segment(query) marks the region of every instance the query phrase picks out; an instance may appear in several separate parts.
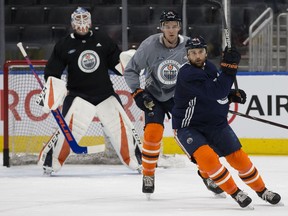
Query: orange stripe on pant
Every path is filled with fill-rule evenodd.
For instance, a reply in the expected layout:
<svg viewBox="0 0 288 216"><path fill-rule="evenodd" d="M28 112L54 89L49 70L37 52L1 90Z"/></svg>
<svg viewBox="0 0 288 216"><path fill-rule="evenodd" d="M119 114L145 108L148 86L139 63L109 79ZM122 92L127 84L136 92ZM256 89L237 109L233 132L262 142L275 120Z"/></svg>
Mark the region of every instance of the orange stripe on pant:
<svg viewBox="0 0 288 216"><path fill-rule="evenodd" d="M227 161L232 167L238 171L239 176L242 180L245 183L254 190L258 192L262 191L265 187L265 185L258 171L254 166L251 161L247 154L241 149L225 157Z"/></svg>
<svg viewBox="0 0 288 216"><path fill-rule="evenodd" d="M235 183L228 170L220 163L218 155L214 152L212 148L209 147L209 145L204 145L200 147L194 152L193 156L197 162L199 169L203 171L201 172L206 172L213 181L224 191L229 194L233 194L237 190L237 186Z"/></svg>
<svg viewBox="0 0 288 216"><path fill-rule="evenodd" d="M161 142L163 134L164 129L162 125L157 123L150 123L145 126L144 134L144 138L142 150L142 159L143 175L149 176L153 176L154 175L156 166L160 152Z"/></svg>

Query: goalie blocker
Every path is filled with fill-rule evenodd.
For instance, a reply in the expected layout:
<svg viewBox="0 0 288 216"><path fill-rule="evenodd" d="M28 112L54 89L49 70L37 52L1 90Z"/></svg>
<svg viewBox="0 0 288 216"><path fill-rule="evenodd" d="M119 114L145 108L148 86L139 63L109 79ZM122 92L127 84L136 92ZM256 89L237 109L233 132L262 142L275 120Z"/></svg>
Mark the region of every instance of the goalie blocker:
<svg viewBox="0 0 288 216"><path fill-rule="evenodd" d="M141 142L136 132L134 127L123 108L116 98L111 96L96 106L79 97L75 98L65 118L65 119L78 143L86 133L90 124L95 116L97 116L102 124L104 133L107 135L111 143L122 163L129 168L133 170L141 171L141 162L139 159L141 155L136 157L136 152L141 153ZM64 164L70 153L70 148L64 136L58 129L41 151L39 156L38 165L43 166L44 170L49 170L49 172L58 172ZM52 149L53 151L52 157L48 152Z"/></svg>
<svg viewBox="0 0 288 216"><path fill-rule="evenodd" d="M55 77L49 76L51 77L48 77L47 81L44 86L36 101L37 104L43 107L43 111L46 113L50 113L50 110L55 110L62 104L65 97L67 93L66 84L67 83L63 80L59 79Z"/></svg>
<svg viewBox="0 0 288 216"><path fill-rule="evenodd" d="M118 63L115 67L115 69L121 73L122 74L124 74L125 67L126 67L128 63L135 53L136 51L135 49L131 49L126 51L121 52L120 57L119 55L120 63Z"/></svg>

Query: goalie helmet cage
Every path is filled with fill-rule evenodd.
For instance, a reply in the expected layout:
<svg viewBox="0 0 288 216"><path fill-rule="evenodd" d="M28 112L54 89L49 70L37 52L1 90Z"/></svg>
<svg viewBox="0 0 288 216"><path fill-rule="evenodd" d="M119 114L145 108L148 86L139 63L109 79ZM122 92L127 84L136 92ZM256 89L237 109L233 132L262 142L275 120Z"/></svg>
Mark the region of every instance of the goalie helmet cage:
<svg viewBox="0 0 288 216"><path fill-rule="evenodd" d="M4 131L3 166L15 165L36 164L38 159L38 155L44 143L46 143L58 127L56 122L51 113L47 114L43 112L41 108L35 101L41 89L30 68L25 60L12 60L6 62L4 66L4 125ZM95 117L86 134L81 140L79 145L88 146L105 144L105 151L100 153L85 155L86 154L77 155L72 153L65 163L82 164L121 164L107 137L105 137L99 120ZM136 130L140 137L143 137L143 114L141 110L137 108L130 94L130 90L122 76L110 75L115 91L119 94L127 114L134 125ZM44 84L44 70L47 60L31 60L32 64ZM62 79L67 77L63 74Z"/></svg>

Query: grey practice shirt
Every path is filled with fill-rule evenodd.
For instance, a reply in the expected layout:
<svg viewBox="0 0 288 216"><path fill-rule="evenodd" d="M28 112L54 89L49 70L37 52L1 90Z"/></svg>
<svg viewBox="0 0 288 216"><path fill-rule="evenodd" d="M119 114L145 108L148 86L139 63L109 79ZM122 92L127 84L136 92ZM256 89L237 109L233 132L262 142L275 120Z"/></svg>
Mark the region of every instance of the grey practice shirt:
<svg viewBox="0 0 288 216"><path fill-rule="evenodd" d="M145 81L145 89L155 97L159 101L163 102L168 100L174 96L174 93L177 76L180 67L187 61L185 45L188 37L180 35L179 36L180 41L177 47L169 49L163 43L163 33L158 33L149 37L142 42L136 52L127 65L124 72L124 77L126 81L132 92L133 92L138 88L140 88L140 74L142 69L144 69Z"/></svg>

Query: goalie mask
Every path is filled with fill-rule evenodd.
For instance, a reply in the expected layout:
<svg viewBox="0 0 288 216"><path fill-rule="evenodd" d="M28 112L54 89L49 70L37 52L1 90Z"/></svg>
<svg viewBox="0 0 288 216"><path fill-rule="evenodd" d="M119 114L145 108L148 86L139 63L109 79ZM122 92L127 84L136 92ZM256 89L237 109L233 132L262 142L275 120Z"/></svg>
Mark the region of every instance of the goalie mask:
<svg viewBox="0 0 288 216"><path fill-rule="evenodd" d="M91 15L85 8L79 7L71 14L71 25L74 30L79 34L84 35L88 32L91 27Z"/></svg>

